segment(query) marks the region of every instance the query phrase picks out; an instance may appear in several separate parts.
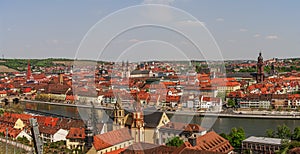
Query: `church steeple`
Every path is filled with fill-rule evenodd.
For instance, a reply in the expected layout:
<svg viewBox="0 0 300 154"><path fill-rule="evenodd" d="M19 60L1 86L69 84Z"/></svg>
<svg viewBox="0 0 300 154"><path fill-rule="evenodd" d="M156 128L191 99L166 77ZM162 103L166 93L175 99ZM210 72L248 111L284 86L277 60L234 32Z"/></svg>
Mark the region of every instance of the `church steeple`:
<svg viewBox="0 0 300 154"><path fill-rule="evenodd" d="M257 74L256 79L257 83L260 83L264 81L264 76L265 78L264 73L264 64L262 54L260 51L258 58L257 65Z"/></svg>
<svg viewBox="0 0 300 154"><path fill-rule="evenodd" d="M143 142L144 140L144 119L143 110L139 99L136 101L135 110L133 113L133 119L134 121L133 126L135 129L136 130L135 135L134 137L136 142Z"/></svg>
<svg viewBox="0 0 300 154"><path fill-rule="evenodd" d="M122 128L124 127L125 123L125 115L124 111L125 112L123 108L122 109L121 100L118 96L118 98L114 108L114 123L117 127Z"/></svg>
<svg viewBox="0 0 300 154"><path fill-rule="evenodd" d="M33 79L31 72L30 60L28 60L27 67L27 81L32 81Z"/></svg>

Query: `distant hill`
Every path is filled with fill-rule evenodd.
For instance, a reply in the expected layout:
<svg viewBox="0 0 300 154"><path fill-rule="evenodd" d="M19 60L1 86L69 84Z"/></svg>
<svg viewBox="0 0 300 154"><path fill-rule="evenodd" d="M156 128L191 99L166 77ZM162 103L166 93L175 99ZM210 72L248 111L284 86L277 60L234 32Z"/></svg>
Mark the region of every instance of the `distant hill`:
<svg viewBox="0 0 300 154"><path fill-rule="evenodd" d="M13 72L17 72L17 70L6 67L8 66L0 65L0 72L5 72L6 73Z"/></svg>
<svg viewBox="0 0 300 154"><path fill-rule="evenodd" d="M56 58L50 58L46 59L30 59L30 62L32 69L35 69L39 67L43 67L62 66L72 66L74 63L74 59ZM5 71L9 71L9 69L11 69L10 71L26 71L27 69L27 67L28 59L1 59L0 61L0 65L4 67L0 70L1 72ZM76 60L76 64L84 64L87 62L94 62L96 61L88 60ZM97 63L104 63L101 61L97 61Z"/></svg>

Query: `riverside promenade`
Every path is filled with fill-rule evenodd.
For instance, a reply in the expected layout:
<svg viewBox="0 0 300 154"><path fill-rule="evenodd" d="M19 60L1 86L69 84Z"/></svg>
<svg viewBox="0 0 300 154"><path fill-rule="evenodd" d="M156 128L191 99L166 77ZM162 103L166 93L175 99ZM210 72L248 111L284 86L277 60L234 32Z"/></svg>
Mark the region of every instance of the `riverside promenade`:
<svg viewBox="0 0 300 154"><path fill-rule="evenodd" d="M231 118L248 118L269 119L289 119L296 120L300 119L300 113L298 112L285 112L265 111L235 111L232 113L223 113L207 112L187 111L165 111L167 114L176 115L199 116L197 117L210 117ZM22 100L22 102L27 103L45 104L49 105L62 106L74 107L81 108L92 108L92 106L90 105L74 104L58 103L48 102L29 100ZM95 105L94 108L97 109L107 110L111 110L114 108L111 108L100 106ZM155 112L161 112L163 111L153 110L154 113ZM151 112L152 110L147 110Z"/></svg>

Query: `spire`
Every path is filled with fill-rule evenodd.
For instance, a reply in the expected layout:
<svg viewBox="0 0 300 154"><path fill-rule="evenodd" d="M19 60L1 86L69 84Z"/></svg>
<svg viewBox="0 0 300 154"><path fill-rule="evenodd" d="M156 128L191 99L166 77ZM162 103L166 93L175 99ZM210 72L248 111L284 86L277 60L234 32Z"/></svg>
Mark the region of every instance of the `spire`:
<svg viewBox="0 0 300 154"><path fill-rule="evenodd" d="M143 142L144 140L144 118L143 111L139 98L138 98L135 105L135 111L133 112L134 126L136 133L135 131L135 135L134 137L136 142Z"/></svg>
<svg viewBox="0 0 300 154"><path fill-rule="evenodd" d="M257 70L256 79L257 83L259 83L263 82L265 77L264 74L264 64L262 54L260 50L257 63Z"/></svg>
<svg viewBox="0 0 300 154"><path fill-rule="evenodd" d="M32 80L31 68L30 64L30 60L28 60L27 71L27 78L28 82L30 80Z"/></svg>

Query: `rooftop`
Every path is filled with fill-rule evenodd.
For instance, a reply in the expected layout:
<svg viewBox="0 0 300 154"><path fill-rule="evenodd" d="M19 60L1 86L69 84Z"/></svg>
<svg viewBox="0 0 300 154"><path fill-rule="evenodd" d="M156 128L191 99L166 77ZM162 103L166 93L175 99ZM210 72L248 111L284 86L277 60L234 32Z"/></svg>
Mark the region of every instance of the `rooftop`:
<svg viewBox="0 0 300 154"><path fill-rule="evenodd" d="M248 138L243 141L244 142L251 142L256 143L271 144L275 144L280 145L282 140L278 138L274 138L262 137L258 137L252 136Z"/></svg>

